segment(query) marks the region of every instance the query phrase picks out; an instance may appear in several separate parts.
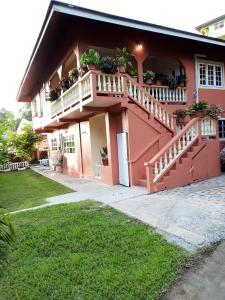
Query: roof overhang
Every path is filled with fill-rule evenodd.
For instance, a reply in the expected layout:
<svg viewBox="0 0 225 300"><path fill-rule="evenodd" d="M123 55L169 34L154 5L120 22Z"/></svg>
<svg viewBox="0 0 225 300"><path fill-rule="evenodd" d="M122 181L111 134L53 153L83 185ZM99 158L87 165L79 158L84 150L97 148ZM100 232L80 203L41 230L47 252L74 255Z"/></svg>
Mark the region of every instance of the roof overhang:
<svg viewBox="0 0 225 300"><path fill-rule="evenodd" d="M225 47L225 41L196 34L163 26L153 24L136 20L134 20L122 17L104 13L60 2L56 1L51 1L38 37L32 53L20 86L17 96L17 101L28 102L32 100L31 95L27 95L23 92L30 83L31 80L29 76L31 72L31 67L43 42L44 39L47 39L46 36L50 30L49 28L55 17L56 19L56 15L68 15L85 19L93 20L98 22L115 24L123 27L127 27L144 31L156 33L200 42Z"/></svg>

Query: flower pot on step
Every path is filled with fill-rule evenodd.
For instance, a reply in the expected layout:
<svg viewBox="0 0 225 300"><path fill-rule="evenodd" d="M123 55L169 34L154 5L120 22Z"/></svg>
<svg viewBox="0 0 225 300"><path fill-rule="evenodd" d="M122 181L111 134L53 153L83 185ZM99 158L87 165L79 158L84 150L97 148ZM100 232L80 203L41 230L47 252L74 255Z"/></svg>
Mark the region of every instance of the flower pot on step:
<svg viewBox="0 0 225 300"><path fill-rule="evenodd" d="M108 159L102 159L102 163L104 166L108 166Z"/></svg>

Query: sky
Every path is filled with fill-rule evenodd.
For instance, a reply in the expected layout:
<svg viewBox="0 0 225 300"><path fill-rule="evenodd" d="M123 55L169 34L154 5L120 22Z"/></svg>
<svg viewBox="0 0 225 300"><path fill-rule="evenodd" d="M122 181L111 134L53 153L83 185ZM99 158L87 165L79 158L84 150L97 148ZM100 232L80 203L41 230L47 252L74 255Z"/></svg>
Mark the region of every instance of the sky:
<svg viewBox="0 0 225 300"><path fill-rule="evenodd" d="M1 2L0 17L0 36L1 40L0 49L0 109L3 107L17 114L22 105L21 103L16 103L16 96L23 76L46 13L50 0L6 0ZM115 0L111 1L93 0L65 0L64 2L101 11L108 13L135 19L188 31L195 32L194 27L216 17L225 14L225 0L216 0L212 1L200 0L189 0L183 2L179 0L172 0L168 1L164 0Z"/></svg>

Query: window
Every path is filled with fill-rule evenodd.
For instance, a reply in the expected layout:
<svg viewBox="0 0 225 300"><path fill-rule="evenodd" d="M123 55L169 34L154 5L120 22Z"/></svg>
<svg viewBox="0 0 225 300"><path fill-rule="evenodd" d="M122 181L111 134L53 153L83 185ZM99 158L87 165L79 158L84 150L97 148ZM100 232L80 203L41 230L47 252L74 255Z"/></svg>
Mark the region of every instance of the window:
<svg viewBox="0 0 225 300"><path fill-rule="evenodd" d="M66 135L65 137L64 135L63 141L64 153L75 153L75 148L74 135Z"/></svg>
<svg viewBox="0 0 225 300"><path fill-rule="evenodd" d="M224 21L220 21L214 24L214 30L217 30L224 27Z"/></svg>
<svg viewBox="0 0 225 300"><path fill-rule="evenodd" d="M224 77L223 75L224 71L223 66L222 64L206 63L200 62L198 66L199 74L199 80L200 86L205 87L223 87L224 83L223 84Z"/></svg>
<svg viewBox="0 0 225 300"><path fill-rule="evenodd" d="M224 139L225 141L225 119L220 119L219 121L218 119L219 131L219 137L220 139Z"/></svg>
<svg viewBox="0 0 225 300"><path fill-rule="evenodd" d="M51 140L51 147L52 151L57 151L57 140L58 139L54 138L52 139Z"/></svg>

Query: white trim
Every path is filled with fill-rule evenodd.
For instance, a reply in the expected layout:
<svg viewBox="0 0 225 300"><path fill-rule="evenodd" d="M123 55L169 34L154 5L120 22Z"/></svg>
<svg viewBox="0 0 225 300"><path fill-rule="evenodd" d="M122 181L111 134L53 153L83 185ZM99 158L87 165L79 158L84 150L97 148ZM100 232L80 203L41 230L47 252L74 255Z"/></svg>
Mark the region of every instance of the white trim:
<svg viewBox="0 0 225 300"><path fill-rule="evenodd" d="M224 74L224 63L222 62L214 61L203 59L197 59L197 80L199 89L208 89L223 90L225 89ZM222 75L221 80L222 85L221 86L211 85L205 84L207 85L202 85L200 82L200 64L210 65L217 66L221 67L222 70L221 75ZM208 81L208 76L207 67L206 70L206 84ZM215 67L214 69L214 82L215 80Z"/></svg>

